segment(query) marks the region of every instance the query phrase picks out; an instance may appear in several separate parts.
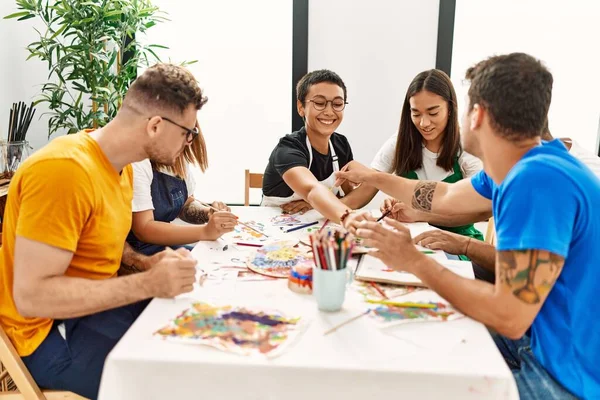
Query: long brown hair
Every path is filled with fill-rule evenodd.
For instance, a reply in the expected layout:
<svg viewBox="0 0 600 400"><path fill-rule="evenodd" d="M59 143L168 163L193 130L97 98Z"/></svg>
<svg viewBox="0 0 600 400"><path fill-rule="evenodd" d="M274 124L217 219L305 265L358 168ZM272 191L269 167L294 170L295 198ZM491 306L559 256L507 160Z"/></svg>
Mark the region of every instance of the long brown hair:
<svg viewBox="0 0 600 400"><path fill-rule="evenodd" d="M198 129L199 133L189 146L186 146L184 150L172 165L164 165L151 161L153 168L159 170L159 169L166 170L183 179L185 179L187 175L187 164L189 163L199 166L202 172L205 172L208 167L208 160L206 146L202 131L198 124Z"/></svg>
<svg viewBox="0 0 600 400"><path fill-rule="evenodd" d="M459 156L462 151L460 140L460 134L458 122L457 103L456 95L451 81L447 74L440 70L432 69L418 74L409 85L404 101L397 138L393 168L396 174L401 175L422 168L423 162L423 137L412 121L411 117L410 98L423 90L439 95L448 103L448 119L444 134L438 159L436 165L447 171L452 170L455 157Z"/></svg>

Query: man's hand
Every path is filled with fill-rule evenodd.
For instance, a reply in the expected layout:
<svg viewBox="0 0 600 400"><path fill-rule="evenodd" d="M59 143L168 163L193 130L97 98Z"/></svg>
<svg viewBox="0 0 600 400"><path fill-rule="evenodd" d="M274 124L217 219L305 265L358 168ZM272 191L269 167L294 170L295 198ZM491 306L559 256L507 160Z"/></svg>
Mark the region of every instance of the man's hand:
<svg viewBox="0 0 600 400"><path fill-rule="evenodd" d="M212 208L209 209L208 213L209 217L213 215L215 212L214 208L220 211L225 211L229 212L232 210L224 203L219 201L215 201L210 204Z"/></svg>
<svg viewBox="0 0 600 400"><path fill-rule="evenodd" d="M356 232L357 229L363 221L375 221L375 219L370 212L366 211L362 211L358 212L354 211L356 212L352 212L344 219L343 226L347 231L355 235L360 237Z"/></svg>
<svg viewBox="0 0 600 400"><path fill-rule="evenodd" d="M206 236L202 239L207 240L215 240L224 234L233 231L237 223L237 217L230 212L226 211L215 212L210 218L208 222L205 227Z"/></svg>
<svg viewBox="0 0 600 400"><path fill-rule="evenodd" d="M312 209L313 207L307 202L303 200L296 200L298 201L294 201L281 205L281 208L284 213L290 214L294 214L298 213L302 214Z"/></svg>
<svg viewBox="0 0 600 400"><path fill-rule="evenodd" d="M414 243L433 250L441 250L454 255L464 255L467 251L468 244L471 238L466 236L461 235L441 230L433 230L422 233L413 239Z"/></svg>
<svg viewBox="0 0 600 400"><path fill-rule="evenodd" d="M391 218L386 218L383 220L388 227L384 227L380 223L369 221L363 221L359 225L355 235L365 239L365 245L371 247L378 249L378 251L368 253L382 260L386 265L395 270L412 272L413 266L419 259L425 256L416 249L411 237L410 230L401 223Z"/></svg>
<svg viewBox="0 0 600 400"><path fill-rule="evenodd" d="M374 175L377 171L367 167L357 161L353 160L344 166L340 171L335 173L336 179L335 186L340 186L347 181L355 187L360 185L361 183L366 182Z"/></svg>
<svg viewBox="0 0 600 400"><path fill-rule="evenodd" d="M404 203L392 198L386 198L380 208L380 210L383 214L391 209L391 212L387 215L391 218L395 219L400 222L411 223L421 221L423 221L423 219L420 212L407 205Z"/></svg>
<svg viewBox="0 0 600 400"><path fill-rule="evenodd" d="M196 272L196 261L187 249L181 248L175 251L168 248L155 256L157 261L147 273L149 280L149 289L152 297L171 298L183 293L192 291L195 280Z"/></svg>

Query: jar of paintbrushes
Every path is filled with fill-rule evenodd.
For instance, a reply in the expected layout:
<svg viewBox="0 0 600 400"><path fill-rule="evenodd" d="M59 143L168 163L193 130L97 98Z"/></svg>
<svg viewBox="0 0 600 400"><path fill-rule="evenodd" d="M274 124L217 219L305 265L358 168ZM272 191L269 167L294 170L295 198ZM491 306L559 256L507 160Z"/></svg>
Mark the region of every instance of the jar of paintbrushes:
<svg viewBox="0 0 600 400"><path fill-rule="evenodd" d="M30 154L31 147L26 139L26 135L35 112L32 102L28 108L24 102L14 103L9 114L8 131L6 141L0 142L0 179L10 180L20 165Z"/></svg>

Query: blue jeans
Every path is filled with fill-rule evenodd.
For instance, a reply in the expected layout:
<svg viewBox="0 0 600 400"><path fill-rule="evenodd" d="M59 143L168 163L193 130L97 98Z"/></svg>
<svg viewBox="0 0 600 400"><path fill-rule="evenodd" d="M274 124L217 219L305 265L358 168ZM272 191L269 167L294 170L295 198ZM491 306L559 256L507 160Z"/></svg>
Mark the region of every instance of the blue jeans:
<svg viewBox="0 0 600 400"><path fill-rule="evenodd" d="M521 400L577 399L551 376L537 360L531 350L529 337L525 336L518 340L511 340L497 334L491 335L512 372L517 385Z"/></svg>
<svg viewBox="0 0 600 400"><path fill-rule="evenodd" d="M31 355L21 358L39 386L46 389L67 390L91 399L97 399L100 381L105 360L108 354L145 308L149 300L83 317L70 319L62 321L55 321L49 334L39 347ZM66 338L62 336L59 330L60 323L64 323Z"/></svg>

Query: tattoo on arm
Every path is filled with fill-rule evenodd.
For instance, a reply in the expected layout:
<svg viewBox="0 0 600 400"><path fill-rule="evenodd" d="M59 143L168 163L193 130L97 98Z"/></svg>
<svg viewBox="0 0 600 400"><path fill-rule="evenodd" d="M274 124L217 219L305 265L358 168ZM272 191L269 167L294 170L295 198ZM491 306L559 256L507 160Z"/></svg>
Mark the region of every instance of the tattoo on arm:
<svg viewBox="0 0 600 400"><path fill-rule="evenodd" d="M433 196L438 182L425 181L421 181L423 182L418 182L415 188L412 201L412 207L418 210L427 212L431 212L432 208L432 204Z"/></svg>
<svg viewBox="0 0 600 400"><path fill-rule="evenodd" d="M137 253L126 241L124 248L120 266L118 273L119 276L129 275L145 271L147 268L145 264L146 259L150 257Z"/></svg>
<svg viewBox="0 0 600 400"><path fill-rule="evenodd" d="M541 302L550 291L559 275L564 264L564 258L553 253L543 250L526 250L524 251L502 251L498 252L498 260L500 284L509 288L512 293L522 301L528 304L537 304Z"/></svg>
<svg viewBox="0 0 600 400"><path fill-rule="evenodd" d="M208 210L199 204L195 201L190 201L182 210L179 217L184 221L193 224L204 224L208 222L209 218L209 214Z"/></svg>

